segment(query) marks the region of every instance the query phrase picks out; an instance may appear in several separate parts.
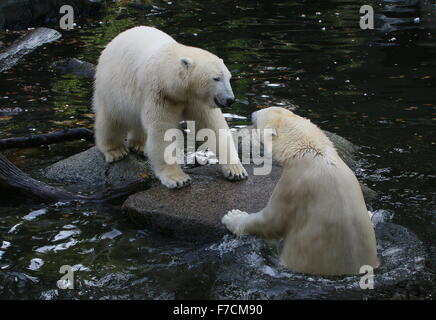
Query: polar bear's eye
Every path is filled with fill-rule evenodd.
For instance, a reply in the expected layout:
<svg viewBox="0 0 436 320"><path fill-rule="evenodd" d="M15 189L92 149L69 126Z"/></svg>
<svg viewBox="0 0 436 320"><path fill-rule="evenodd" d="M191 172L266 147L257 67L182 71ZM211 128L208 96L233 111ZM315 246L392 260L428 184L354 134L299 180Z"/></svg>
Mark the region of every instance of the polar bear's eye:
<svg viewBox="0 0 436 320"><path fill-rule="evenodd" d="M221 80L220 77L214 77L213 80L218 82L219 81Z"/></svg>

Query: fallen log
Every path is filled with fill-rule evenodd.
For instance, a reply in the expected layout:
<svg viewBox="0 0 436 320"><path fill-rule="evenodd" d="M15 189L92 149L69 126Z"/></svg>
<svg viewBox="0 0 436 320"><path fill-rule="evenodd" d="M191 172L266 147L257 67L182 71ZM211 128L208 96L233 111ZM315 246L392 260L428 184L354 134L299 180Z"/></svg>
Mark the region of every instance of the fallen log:
<svg viewBox="0 0 436 320"><path fill-rule="evenodd" d="M94 142L94 135L92 130L85 128L72 128L45 134L41 134L22 137L0 139L0 150L35 146L47 145L60 142L65 141L80 139L84 139L90 142Z"/></svg>
<svg viewBox="0 0 436 320"><path fill-rule="evenodd" d="M66 191L62 189L51 186L45 183L32 178L11 163L0 153L0 192L2 201L6 200L10 201L17 200L24 202L27 201L47 203L58 201L71 201L76 200L81 201L100 202L118 199L129 195L144 187L144 183L141 179L115 189L109 189L102 193L90 196L81 195Z"/></svg>
<svg viewBox="0 0 436 320"><path fill-rule="evenodd" d="M22 59L25 55L29 54L39 47L45 44L50 43L57 40L61 38L61 34L57 30L42 27L33 30L21 37L14 41L11 46L5 49L0 52L0 72L6 71L16 65L20 59Z"/></svg>

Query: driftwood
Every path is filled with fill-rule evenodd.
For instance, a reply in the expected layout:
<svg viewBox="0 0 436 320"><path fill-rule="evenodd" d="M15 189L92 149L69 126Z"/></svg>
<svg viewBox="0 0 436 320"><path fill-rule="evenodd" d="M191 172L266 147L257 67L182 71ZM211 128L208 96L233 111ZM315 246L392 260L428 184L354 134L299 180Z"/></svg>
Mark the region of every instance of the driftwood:
<svg viewBox="0 0 436 320"><path fill-rule="evenodd" d="M11 46L5 49L0 52L0 72L6 71L11 68L15 65L25 56L29 54L39 47L45 44L50 43L59 39L62 35L57 30L42 27L33 30L29 32L25 35L15 40Z"/></svg>
<svg viewBox="0 0 436 320"><path fill-rule="evenodd" d="M79 139L84 139L88 141L93 142L94 138L93 131L89 129L85 128L72 128L45 134L41 134L22 137L12 138L0 139L0 150L15 148L29 147L34 146L47 145L64 141Z"/></svg>
<svg viewBox="0 0 436 320"><path fill-rule="evenodd" d="M80 195L66 191L62 189L51 186L43 182L33 179L15 166L10 162L0 153L0 200L11 200L30 201L47 203L48 202L77 200L82 201L100 202L122 198L135 192L144 187L144 182L140 180L134 182L116 189L110 189L101 194L89 196Z"/></svg>

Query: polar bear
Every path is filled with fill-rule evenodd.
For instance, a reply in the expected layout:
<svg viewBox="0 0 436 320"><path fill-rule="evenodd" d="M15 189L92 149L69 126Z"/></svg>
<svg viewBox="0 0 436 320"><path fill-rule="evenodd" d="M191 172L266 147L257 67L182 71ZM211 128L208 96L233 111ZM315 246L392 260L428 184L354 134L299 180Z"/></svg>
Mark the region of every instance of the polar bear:
<svg viewBox="0 0 436 320"><path fill-rule="evenodd" d="M229 211L221 220L229 230L237 235L250 234L268 239L279 238L284 239L280 260L291 270L296 272L320 275L339 275L358 274L363 264L376 268L378 264L375 235L364 200L360 186L354 174L338 155L332 143L316 125L286 109L276 107L272 107L252 113L254 127L262 130L269 128L273 131L271 142L264 147L272 151L272 157L282 165L283 172L265 208L258 213L250 214L237 210Z"/></svg>
<svg viewBox="0 0 436 320"><path fill-rule="evenodd" d="M167 129L178 128L181 120L194 120L197 129L208 128L216 132L217 140L230 135L229 129L220 108L230 106L235 100L230 83L231 74L222 60L208 51L180 44L167 34L155 28L142 26L124 31L112 40L103 51L99 59L96 71L93 104L96 115L95 124L96 145L104 155L107 162L116 161L126 156L129 149L147 154L155 174L167 188L178 188L190 183L190 177L184 173L178 164L168 164L164 157L164 150L171 142L164 141L164 135ZM227 138L227 155L230 160L222 163L222 171L229 180L238 180L247 178L247 173L239 160L233 140ZM220 136L217 131L224 129L225 134ZM219 147L212 151L217 154Z"/></svg>

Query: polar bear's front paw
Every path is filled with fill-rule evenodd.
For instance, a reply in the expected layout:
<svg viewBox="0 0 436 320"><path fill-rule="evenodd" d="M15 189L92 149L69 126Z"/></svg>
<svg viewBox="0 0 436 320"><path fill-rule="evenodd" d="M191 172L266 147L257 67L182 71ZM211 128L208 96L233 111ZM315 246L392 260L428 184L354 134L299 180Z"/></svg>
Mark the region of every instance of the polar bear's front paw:
<svg viewBox="0 0 436 320"><path fill-rule="evenodd" d="M123 147L116 149L111 150L104 152L105 160L109 163L117 161L122 159L128 155L128 150L127 148L123 146Z"/></svg>
<svg viewBox="0 0 436 320"><path fill-rule="evenodd" d="M224 215L222 219L222 223L226 226L228 230L235 234L239 236L245 234L244 229L244 220L248 215L248 213L235 209L230 211L225 215Z"/></svg>
<svg viewBox="0 0 436 320"><path fill-rule="evenodd" d="M171 189L177 188L181 188L190 184L191 183L191 179L189 175L186 174L180 169L176 170L169 170L165 172L162 172L158 175L161 182L164 185L168 188Z"/></svg>
<svg viewBox="0 0 436 320"><path fill-rule="evenodd" d="M222 166L222 170L225 177L229 180L235 181L240 180L247 179L248 175L244 167L240 163L238 164L227 164Z"/></svg>
<svg viewBox="0 0 436 320"><path fill-rule="evenodd" d="M145 153L145 148L144 144L134 142L130 141L128 141L128 148L132 151L140 155L144 155Z"/></svg>

